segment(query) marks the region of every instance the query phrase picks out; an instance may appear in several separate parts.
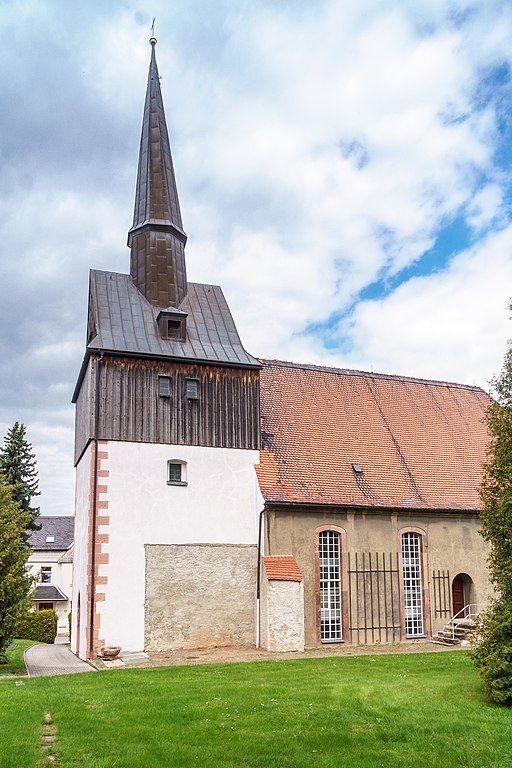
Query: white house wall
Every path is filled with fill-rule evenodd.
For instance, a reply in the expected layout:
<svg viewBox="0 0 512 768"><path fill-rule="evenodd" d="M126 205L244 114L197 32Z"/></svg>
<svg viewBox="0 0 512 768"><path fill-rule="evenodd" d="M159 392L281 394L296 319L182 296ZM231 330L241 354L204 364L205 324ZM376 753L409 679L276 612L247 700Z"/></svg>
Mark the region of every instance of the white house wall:
<svg viewBox="0 0 512 768"><path fill-rule="evenodd" d="M90 444L76 467L74 550L73 575L71 649L82 658L86 658L87 648L86 630L88 619L88 592L89 520L91 497L92 448ZM80 626L77 630L77 622L80 614ZM79 610L79 595L81 603Z"/></svg>
<svg viewBox="0 0 512 768"><path fill-rule="evenodd" d="M54 602L54 608L58 616L58 630L61 631L67 630L68 624L68 614L71 604L70 600L72 591L72 563L68 562L58 562L64 553L64 550L57 551L39 550L35 550L28 560L28 563L32 576L36 577L37 583L41 583L40 579L41 569L44 565L51 567L51 580L50 584L59 588L64 595L68 598L66 601L37 601L36 606L40 602Z"/></svg>
<svg viewBox="0 0 512 768"><path fill-rule="evenodd" d="M137 443L109 442L101 446L107 458L101 462L102 475L99 498L102 502L102 516L109 524L98 526L97 534L102 544L98 573L102 582L101 591L104 595L97 604L100 625L99 636L106 645L119 645L125 650L141 650L144 646L145 545L186 544L205 544L256 545L258 513L262 503L255 477L254 466L259 460L259 451ZM167 485L168 462L173 460L186 462L186 486ZM77 564L80 580L85 577L84 566ZM89 483L85 471L79 482ZM86 494L82 492L78 494L84 504Z"/></svg>

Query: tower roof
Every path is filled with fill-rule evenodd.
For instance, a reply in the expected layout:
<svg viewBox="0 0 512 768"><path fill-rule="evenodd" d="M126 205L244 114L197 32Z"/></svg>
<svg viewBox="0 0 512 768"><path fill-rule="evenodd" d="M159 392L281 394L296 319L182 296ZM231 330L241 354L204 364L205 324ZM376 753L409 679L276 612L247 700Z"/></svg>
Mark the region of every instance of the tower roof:
<svg viewBox="0 0 512 768"><path fill-rule="evenodd" d="M155 53L156 38L152 36L150 40L152 46L142 126L134 210L133 224L128 234L128 244L131 249L131 275L136 286L154 306L177 306L186 295L187 287L184 247L187 239L183 229L180 207Z"/></svg>

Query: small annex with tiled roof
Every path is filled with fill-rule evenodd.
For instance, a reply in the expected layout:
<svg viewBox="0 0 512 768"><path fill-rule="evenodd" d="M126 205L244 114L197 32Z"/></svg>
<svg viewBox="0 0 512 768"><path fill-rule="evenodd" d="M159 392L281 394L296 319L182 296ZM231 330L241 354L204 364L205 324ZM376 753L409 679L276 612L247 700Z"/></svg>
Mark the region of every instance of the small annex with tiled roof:
<svg viewBox="0 0 512 768"><path fill-rule="evenodd" d="M291 556L263 556L264 575L261 586L261 599L259 607L259 615L261 624L260 633L262 646L272 652L304 651L304 599L303 578L295 558Z"/></svg>
<svg viewBox="0 0 512 768"><path fill-rule="evenodd" d="M65 634L68 630L68 614L71 608L74 529L74 516L39 516L36 521L41 528L31 532L29 542L32 552L28 559L28 563L32 574L36 580L36 584L33 599L34 610L51 609L56 611L58 618L58 631Z"/></svg>
<svg viewBox="0 0 512 768"><path fill-rule="evenodd" d="M475 609L467 606L484 605L491 591L486 567L487 548L479 534L479 486L488 437L483 419L491 398L481 389L471 386L316 366L264 360L260 376L261 392L262 447L256 472L265 502L266 554L293 559L304 578L305 641L307 645L329 642L389 642L428 636L455 614Z"/></svg>

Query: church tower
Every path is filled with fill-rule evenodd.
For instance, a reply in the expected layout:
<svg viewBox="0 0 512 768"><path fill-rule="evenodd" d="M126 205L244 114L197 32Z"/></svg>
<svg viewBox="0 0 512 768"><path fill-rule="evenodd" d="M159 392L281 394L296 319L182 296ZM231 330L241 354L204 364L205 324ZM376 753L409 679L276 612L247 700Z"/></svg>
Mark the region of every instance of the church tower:
<svg viewBox="0 0 512 768"><path fill-rule="evenodd" d="M95 656L103 646L120 646L124 651L163 650L221 645L254 645L257 560L257 513L262 506L253 468L259 460L259 361L244 350L220 286L187 282L184 233L155 53L156 39L151 37L151 55L141 135L133 224L128 235L130 274L91 270L90 277L86 350L73 397L76 408L75 447L76 480L72 650L83 658Z"/></svg>

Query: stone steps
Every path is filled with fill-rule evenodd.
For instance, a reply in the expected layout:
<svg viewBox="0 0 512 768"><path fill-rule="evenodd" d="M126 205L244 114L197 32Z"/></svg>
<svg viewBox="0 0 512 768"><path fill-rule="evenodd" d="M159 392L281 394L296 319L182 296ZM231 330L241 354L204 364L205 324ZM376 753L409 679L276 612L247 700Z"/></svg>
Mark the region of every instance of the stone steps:
<svg viewBox="0 0 512 768"><path fill-rule="evenodd" d="M460 644L462 640L466 639L467 635L475 631L476 625L472 618L465 618L458 620L453 624L449 622L432 637L432 642L445 645L456 645Z"/></svg>

